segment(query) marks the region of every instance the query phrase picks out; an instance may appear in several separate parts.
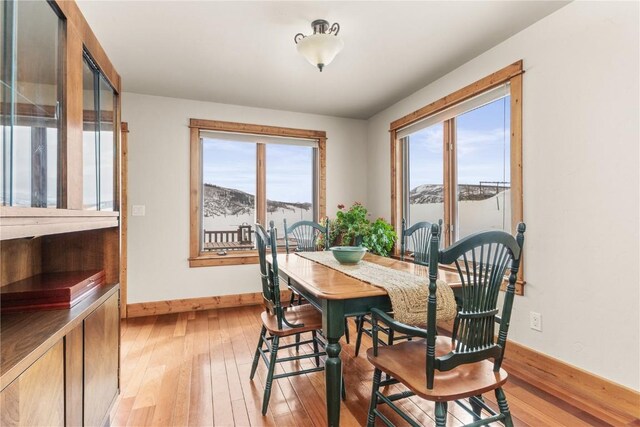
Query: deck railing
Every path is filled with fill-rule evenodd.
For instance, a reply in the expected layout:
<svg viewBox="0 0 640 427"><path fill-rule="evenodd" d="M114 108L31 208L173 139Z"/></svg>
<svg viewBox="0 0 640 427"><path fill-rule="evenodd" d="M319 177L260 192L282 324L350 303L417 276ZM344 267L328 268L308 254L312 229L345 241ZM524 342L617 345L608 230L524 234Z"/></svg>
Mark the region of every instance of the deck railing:
<svg viewBox="0 0 640 427"><path fill-rule="evenodd" d="M253 243L252 238L253 234L251 225L244 224L239 226L237 230L204 230L204 241L203 250L230 250L249 249L253 248Z"/></svg>

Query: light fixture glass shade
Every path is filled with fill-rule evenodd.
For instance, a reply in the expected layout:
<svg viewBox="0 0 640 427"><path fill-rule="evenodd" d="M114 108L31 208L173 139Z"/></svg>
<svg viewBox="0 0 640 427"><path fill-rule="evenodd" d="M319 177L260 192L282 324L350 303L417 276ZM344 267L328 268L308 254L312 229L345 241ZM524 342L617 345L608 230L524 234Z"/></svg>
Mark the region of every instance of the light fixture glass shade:
<svg viewBox="0 0 640 427"><path fill-rule="evenodd" d="M306 37L298 41L297 45L297 49L300 54L306 58L308 62L317 67L322 71L322 68L332 62L336 56L342 49L344 45L344 41L336 35L328 34L321 34L317 33Z"/></svg>

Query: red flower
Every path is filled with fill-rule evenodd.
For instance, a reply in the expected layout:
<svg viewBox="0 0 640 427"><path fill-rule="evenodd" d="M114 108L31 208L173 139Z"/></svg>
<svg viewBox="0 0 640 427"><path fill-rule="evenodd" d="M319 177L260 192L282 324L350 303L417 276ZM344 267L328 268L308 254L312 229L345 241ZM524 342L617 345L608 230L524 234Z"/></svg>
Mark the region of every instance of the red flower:
<svg viewBox="0 0 640 427"><path fill-rule="evenodd" d="M344 209L345 207L345 205L344 204L340 204L336 207L338 207L338 209Z"/></svg>

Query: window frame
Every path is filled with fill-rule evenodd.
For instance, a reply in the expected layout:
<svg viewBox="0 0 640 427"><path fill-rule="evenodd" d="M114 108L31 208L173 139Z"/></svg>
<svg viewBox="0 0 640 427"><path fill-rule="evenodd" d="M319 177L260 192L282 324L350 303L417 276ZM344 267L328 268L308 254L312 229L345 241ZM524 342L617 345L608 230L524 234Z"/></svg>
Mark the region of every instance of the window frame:
<svg viewBox="0 0 640 427"><path fill-rule="evenodd" d="M510 107L511 116L510 123L510 166L511 188L511 232L515 234L518 223L523 221L522 153L522 89L523 61L520 60L477 81L390 123L391 159L391 223L400 236L402 219L406 210L405 201L406 194L405 181L407 173L405 166L406 156L402 140L396 136L400 130L415 123L503 84L509 83ZM456 185L457 181L456 164L455 118L443 122L444 209L443 232L445 247L453 242L453 226L456 218ZM525 282L523 265L521 261L516 288L516 294L523 295ZM399 256L400 247L396 244L393 254Z"/></svg>
<svg viewBox="0 0 640 427"><path fill-rule="evenodd" d="M317 181L314 186L314 200L318 217L326 217L326 131L310 130L212 120L196 119L192 118L189 125L190 131L190 255L188 259L190 267L199 267L227 265L258 264L257 250L229 251L226 256L201 250L200 245L202 229L201 225L202 207L201 203L202 195L202 147L200 141L200 131L215 131L266 136L273 136L313 140L317 141ZM256 165L257 184L256 199L256 219L261 225L265 223L267 214L266 185L266 144L257 144Z"/></svg>

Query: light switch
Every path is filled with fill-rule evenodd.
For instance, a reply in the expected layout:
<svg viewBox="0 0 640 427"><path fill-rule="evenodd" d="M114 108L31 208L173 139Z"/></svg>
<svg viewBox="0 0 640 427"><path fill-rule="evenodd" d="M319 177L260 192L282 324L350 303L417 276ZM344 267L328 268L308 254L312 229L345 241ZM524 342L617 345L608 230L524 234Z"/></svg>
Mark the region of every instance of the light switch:
<svg viewBox="0 0 640 427"><path fill-rule="evenodd" d="M132 208L132 216L145 216L145 205L133 205Z"/></svg>

